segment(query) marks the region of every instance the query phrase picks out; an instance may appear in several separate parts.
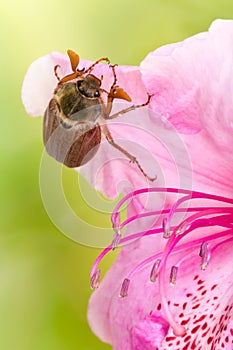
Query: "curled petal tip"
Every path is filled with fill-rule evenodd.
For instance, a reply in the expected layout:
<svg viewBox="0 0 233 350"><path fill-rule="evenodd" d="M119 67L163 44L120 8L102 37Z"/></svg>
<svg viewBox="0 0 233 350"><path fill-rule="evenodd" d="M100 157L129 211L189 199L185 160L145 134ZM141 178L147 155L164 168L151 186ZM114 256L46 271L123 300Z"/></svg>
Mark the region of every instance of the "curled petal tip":
<svg viewBox="0 0 233 350"><path fill-rule="evenodd" d="M23 104L28 114L32 116L41 116L43 115L52 96L54 88L56 87L57 82L56 78L54 74L54 66L55 64L50 54L39 58L32 63L28 69L23 82L21 95Z"/></svg>

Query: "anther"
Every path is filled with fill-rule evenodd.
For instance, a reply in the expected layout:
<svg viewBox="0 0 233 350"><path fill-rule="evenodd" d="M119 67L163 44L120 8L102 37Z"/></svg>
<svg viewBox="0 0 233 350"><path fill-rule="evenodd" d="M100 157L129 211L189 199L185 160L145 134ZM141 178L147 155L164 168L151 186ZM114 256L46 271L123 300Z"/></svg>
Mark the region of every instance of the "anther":
<svg viewBox="0 0 233 350"><path fill-rule="evenodd" d="M189 223L186 221L184 221L179 227L176 231L176 234L177 236L182 234L186 231L189 226Z"/></svg>
<svg viewBox="0 0 233 350"><path fill-rule="evenodd" d="M120 297L122 297L122 298L127 296L128 295L128 291L130 283L130 280L127 278L123 281L120 293Z"/></svg>
<svg viewBox="0 0 233 350"><path fill-rule="evenodd" d="M171 270L170 275L169 281L170 285L174 286L176 283L178 268L177 266L172 266Z"/></svg>
<svg viewBox="0 0 233 350"><path fill-rule="evenodd" d="M91 277L90 284L92 289L94 290L98 288L100 279L100 269L97 269Z"/></svg>
<svg viewBox="0 0 233 350"><path fill-rule="evenodd" d="M203 242L201 245L199 255L201 258L201 265L200 263L201 270L205 270L207 267L209 260L208 244L207 242Z"/></svg>
<svg viewBox="0 0 233 350"><path fill-rule="evenodd" d="M161 261L161 259L157 259L154 264L151 270L150 277L150 281L153 283L157 280L158 274L157 272Z"/></svg>
<svg viewBox="0 0 233 350"><path fill-rule="evenodd" d="M168 223L168 219L166 218L164 218L162 224L164 235L163 233L163 238L167 239L169 238L171 234L170 233L170 225Z"/></svg>
<svg viewBox="0 0 233 350"><path fill-rule="evenodd" d="M112 223L113 229L115 233L119 233L120 221L121 217L120 219L120 212L116 211L118 212L115 212L112 218Z"/></svg>
<svg viewBox="0 0 233 350"><path fill-rule="evenodd" d="M112 244L112 250L114 250L118 247L121 240L122 236L120 232L115 232L113 237Z"/></svg>
<svg viewBox="0 0 233 350"><path fill-rule="evenodd" d="M121 235L120 226L121 220L120 216L120 212L116 212L112 220L114 233L112 244L112 250L115 250L118 246L122 237Z"/></svg>

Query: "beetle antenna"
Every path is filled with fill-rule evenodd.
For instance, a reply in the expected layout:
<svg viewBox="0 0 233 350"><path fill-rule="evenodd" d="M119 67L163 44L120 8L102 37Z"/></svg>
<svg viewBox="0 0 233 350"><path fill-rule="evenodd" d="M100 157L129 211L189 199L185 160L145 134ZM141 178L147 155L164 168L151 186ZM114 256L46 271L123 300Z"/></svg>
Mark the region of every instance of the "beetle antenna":
<svg viewBox="0 0 233 350"><path fill-rule="evenodd" d="M114 65L110 65L110 67L112 70L113 75L114 79L113 83L111 87L111 91L113 89L117 82L117 78L116 74L115 67L119 65L115 64Z"/></svg>
<svg viewBox="0 0 233 350"><path fill-rule="evenodd" d="M103 61L105 61L109 64L110 64L110 60L106 57L102 57L104 58L101 58L92 64L90 67L85 70L85 73L89 73L93 70L96 65Z"/></svg>
<svg viewBox="0 0 233 350"><path fill-rule="evenodd" d="M58 81L60 81L61 80L59 76L58 75L57 70L59 66L60 68L60 65L56 65L55 67L54 65L54 73Z"/></svg>

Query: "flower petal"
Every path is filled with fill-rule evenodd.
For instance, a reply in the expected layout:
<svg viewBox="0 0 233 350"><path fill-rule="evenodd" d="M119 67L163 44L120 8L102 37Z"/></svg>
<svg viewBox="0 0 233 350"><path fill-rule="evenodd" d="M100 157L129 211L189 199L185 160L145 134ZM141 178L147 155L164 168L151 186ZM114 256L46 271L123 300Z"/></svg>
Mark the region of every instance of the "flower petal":
<svg viewBox="0 0 233 350"><path fill-rule="evenodd" d="M233 52L232 48L233 44L233 21L226 21L216 20L211 26L208 33L202 33L187 39L181 43L173 44L157 50L149 54L141 64L141 68L143 79L149 93L153 95L151 104L151 108L159 114L169 119L174 126L182 133L196 133L203 129L207 131L220 146L229 149L229 141L232 142L233 104L232 99L233 87L233 83L231 78L233 74Z"/></svg>
<svg viewBox="0 0 233 350"><path fill-rule="evenodd" d="M47 55L39 58L30 65L24 79L22 89L22 100L25 108L28 114L32 116L39 116L43 115L53 94L53 91L57 83L57 81L53 72L53 69L55 65L51 55Z"/></svg>

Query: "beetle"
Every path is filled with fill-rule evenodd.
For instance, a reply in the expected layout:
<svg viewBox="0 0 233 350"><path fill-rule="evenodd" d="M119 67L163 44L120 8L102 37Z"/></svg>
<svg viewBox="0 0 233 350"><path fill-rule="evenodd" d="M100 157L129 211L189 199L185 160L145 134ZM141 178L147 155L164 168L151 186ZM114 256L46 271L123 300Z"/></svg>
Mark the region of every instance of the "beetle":
<svg viewBox="0 0 233 350"><path fill-rule="evenodd" d="M81 69L78 68L80 60L79 55L71 50L67 51L73 73L67 75L61 79L57 74L58 64L54 68L54 73L58 81L57 86L46 110L44 115L43 130L43 141L48 154L60 162L71 168L78 167L85 164L93 158L97 151L101 142L101 136L104 135L109 143L130 159L131 162L135 163L146 178L151 181L156 180L147 175L135 157L119 145L114 141L105 121L117 117L132 110L148 105L150 100L150 95L148 95L148 100L144 103L140 105L132 105L110 116L114 99L121 99L130 102L131 98L122 88L117 85L117 78L115 68L116 65L110 65L109 59L105 57L100 59L93 63L90 67ZM109 92L105 90L101 87L101 79L92 74L94 67L102 61L107 62L112 70L113 76L113 82ZM105 92L107 95L107 103L104 103L103 96Z"/></svg>

